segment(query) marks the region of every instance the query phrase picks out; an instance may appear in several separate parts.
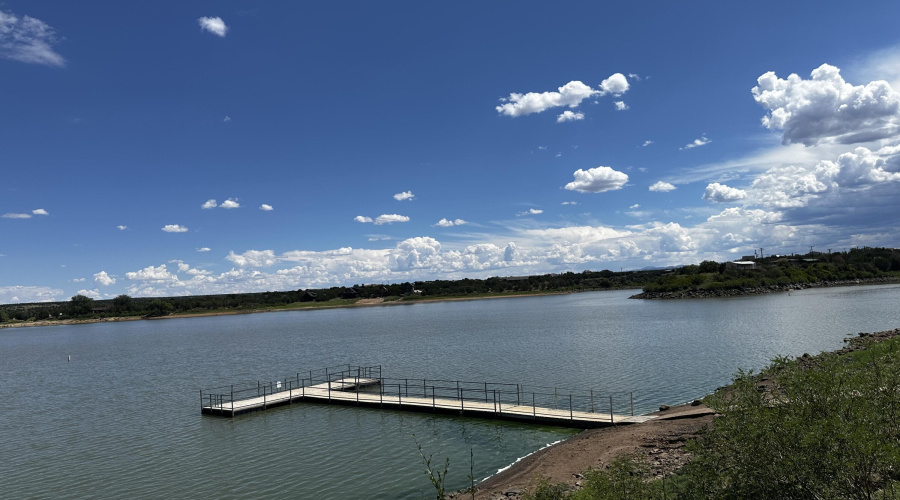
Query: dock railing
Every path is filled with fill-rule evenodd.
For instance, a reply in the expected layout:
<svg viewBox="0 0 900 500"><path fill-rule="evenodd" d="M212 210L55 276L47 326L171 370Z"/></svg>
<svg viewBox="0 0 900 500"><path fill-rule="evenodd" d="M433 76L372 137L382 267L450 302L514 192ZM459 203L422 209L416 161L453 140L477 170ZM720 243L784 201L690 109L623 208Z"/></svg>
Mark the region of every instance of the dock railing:
<svg viewBox="0 0 900 500"><path fill-rule="evenodd" d="M433 410L475 410L484 412L486 407L498 415L515 411L520 415L526 407L535 419L544 418L575 420L575 412L609 416L610 421L623 416L634 416L634 401L632 392L603 391L594 389L576 390L560 387L525 384L418 378L383 377L381 365L366 366L341 365L300 372L273 381L224 386L200 390L201 407L217 408L217 414L227 414L230 407L232 416L241 408L235 403L253 398L263 398L262 410L267 409L266 399L279 393L279 404L285 404L284 391L288 391L286 404L305 397L307 388L326 389L330 401L332 391L356 392L358 403L360 394L377 395L384 404L403 406L404 398L420 408L430 400ZM366 402L370 404L374 401L367 397Z"/></svg>

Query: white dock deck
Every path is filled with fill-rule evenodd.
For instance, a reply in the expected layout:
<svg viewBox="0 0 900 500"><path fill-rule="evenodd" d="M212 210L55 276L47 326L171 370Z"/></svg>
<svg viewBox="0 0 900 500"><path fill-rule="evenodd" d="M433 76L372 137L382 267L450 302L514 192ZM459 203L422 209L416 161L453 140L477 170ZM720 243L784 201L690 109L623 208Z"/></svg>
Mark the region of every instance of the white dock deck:
<svg viewBox="0 0 900 500"><path fill-rule="evenodd" d="M461 398L406 396L399 394L386 394L381 391L371 392L358 389L381 384L379 379L350 377L313 385L274 392L255 397L218 403L214 401L201 406L201 413L230 417L253 411L302 402L328 403L430 413L438 413L486 418L526 421L551 425L584 428L640 423L655 418L651 416L636 416L555 408L505 403L496 397L491 398L491 392L485 391L485 402Z"/></svg>

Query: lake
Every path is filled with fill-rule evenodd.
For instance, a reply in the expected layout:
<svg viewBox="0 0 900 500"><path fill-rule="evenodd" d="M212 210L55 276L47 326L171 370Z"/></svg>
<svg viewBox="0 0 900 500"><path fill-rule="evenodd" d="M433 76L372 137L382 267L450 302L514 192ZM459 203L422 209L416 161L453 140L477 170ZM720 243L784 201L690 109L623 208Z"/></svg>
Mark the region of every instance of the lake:
<svg viewBox="0 0 900 500"><path fill-rule="evenodd" d="M0 330L0 450L0 485L8 498L150 498L183 497L217 498L418 499L434 496L412 435L438 465L450 458L449 488L467 487L471 452L475 478L482 479L538 448L572 435L573 430L514 423L315 404L297 404L229 419L199 415L199 388L280 379L298 372L341 364L382 365L384 376L520 383L634 393L635 413L652 412L660 403L677 404L699 397L728 382L738 368L759 369L778 354L796 356L841 348L843 337L900 327L900 285L816 289L738 298L666 301L628 300L634 290L363 308L321 310Z"/></svg>

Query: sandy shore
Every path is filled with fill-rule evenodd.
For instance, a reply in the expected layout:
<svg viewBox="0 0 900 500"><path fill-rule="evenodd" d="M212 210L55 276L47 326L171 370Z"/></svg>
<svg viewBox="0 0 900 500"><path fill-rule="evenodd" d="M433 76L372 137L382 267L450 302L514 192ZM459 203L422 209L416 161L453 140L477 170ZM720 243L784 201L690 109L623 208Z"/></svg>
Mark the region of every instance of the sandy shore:
<svg viewBox="0 0 900 500"><path fill-rule="evenodd" d="M476 486L475 498L479 500L506 499L511 500L520 498L521 494L536 484L538 478L549 478L552 483L565 483L575 486L583 480L582 473L590 468L601 469L617 457L623 455L640 455L646 457L652 474L660 477L672 473L689 461L690 456L684 449L686 442L697 437L702 428L712 423L714 411L701 404L694 406L687 404L651 414L659 417L646 423L587 430L561 442L526 457L505 470L483 481ZM462 499L471 498L471 493L458 493L453 498Z"/></svg>

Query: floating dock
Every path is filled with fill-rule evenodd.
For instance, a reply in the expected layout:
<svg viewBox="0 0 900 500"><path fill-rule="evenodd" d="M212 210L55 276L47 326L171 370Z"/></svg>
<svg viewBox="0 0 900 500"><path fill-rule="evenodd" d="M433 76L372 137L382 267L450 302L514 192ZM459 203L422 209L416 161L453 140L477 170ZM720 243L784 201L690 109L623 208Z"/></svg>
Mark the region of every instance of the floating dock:
<svg viewBox="0 0 900 500"><path fill-rule="evenodd" d="M383 378L380 366L359 367L346 365L317 370L276 381L237 388L230 386L201 391L201 414L232 417L250 412L299 403L316 403L350 405L363 407L516 421L577 428L592 428L644 422L654 417L633 415L633 399L631 393L601 393L593 391L574 391L558 388L517 384L405 378Z"/></svg>

